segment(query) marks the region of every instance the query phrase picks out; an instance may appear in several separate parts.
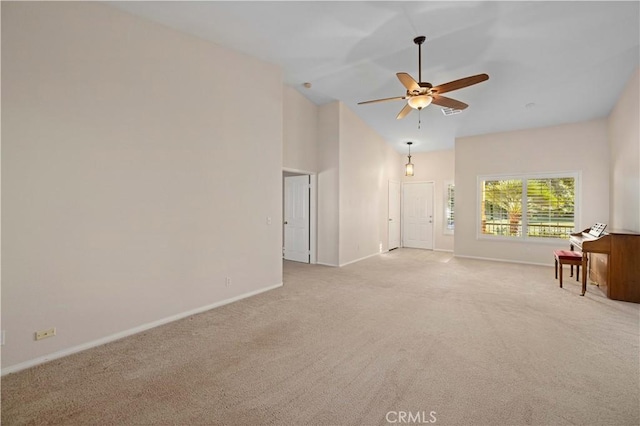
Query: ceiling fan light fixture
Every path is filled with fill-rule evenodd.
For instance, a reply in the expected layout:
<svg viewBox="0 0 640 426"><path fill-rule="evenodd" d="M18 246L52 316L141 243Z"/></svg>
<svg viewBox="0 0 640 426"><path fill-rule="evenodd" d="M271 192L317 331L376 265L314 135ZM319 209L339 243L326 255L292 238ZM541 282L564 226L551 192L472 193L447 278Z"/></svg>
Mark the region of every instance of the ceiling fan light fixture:
<svg viewBox="0 0 640 426"><path fill-rule="evenodd" d="M419 110L426 107L431 104L432 100L432 97L428 95L417 95L419 96L414 96L408 99L408 104L413 108Z"/></svg>
<svg viewBox="0 0 640 426"><path fill-rule="evenodd" d="M489 79L488 74L480 74L467 77L445 83L434 87L429 83L422 80L422 64L421 46L426 40L426 36L417 36L413 41L418 47L418 80L416 81L412 76L405 72L399 72L395 75L406 90L405 95L389 98L376 99L368 101L358 102L358 105L389 101L394 100L407 100L407 102L397 115L395 119L399 120L407 116L413 108L419 111L433 103L452 110L450 112L443 109L444 115L450 115L454 113L458 113L469 106L464 103L441 95L442 94L480 83ZM418 127L420 130L420 120Z"/></svg>

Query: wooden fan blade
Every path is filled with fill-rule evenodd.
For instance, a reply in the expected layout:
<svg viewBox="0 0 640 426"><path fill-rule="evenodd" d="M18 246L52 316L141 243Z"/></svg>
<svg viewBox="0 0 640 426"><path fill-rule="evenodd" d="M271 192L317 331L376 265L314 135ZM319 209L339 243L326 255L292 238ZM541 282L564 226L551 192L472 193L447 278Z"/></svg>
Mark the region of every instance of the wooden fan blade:
<svg viewBox="0 0 640 426"><path fill-rule="evenodd" d="M472 76L449 82L432 88L432 93L442 94L448 92L466 87L488 80L489 76L486 74L480 74L478 75Z"/></svg>
<svg viewBox="0 0 640 426"><path fill-rule="evenodd" d="M399 97L395 97L379 99L367 101L359 102L358 105L373 103L380 102L395 100L406 99L406 97L405 96L401 96Z"/></svg>
<svg viewBox="0 0 640 426"><path fill-rule="evenodd" d="M463 110L468 107L468 105L460 101L450 98L434 94L433 96L432 103L437 105L446 107L458 110Z"/></svg>
<svg viewBox="0 0 640 426"><path fill-rule="evenodd" d="M410 105L408 104L406 104L403 109L399 112L396 118L397 120L404 118L406 115L410 113L412 109Z"/></svg>
<svg viewBox="0 0 640 426"><path fill-rule="evenodd" d="M421 88L420 87L418 83L409 74L405 73L397 73L396 75L400 81L406 88L409 92L413 92L415 91L419 92Z"/></svg>

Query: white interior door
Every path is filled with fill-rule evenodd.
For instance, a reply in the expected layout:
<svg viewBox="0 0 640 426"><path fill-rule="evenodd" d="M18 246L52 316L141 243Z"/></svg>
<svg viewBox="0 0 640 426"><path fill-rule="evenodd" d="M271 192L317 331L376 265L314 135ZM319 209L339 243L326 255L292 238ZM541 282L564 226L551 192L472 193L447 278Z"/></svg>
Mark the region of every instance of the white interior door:
<svg viewBox="0 0 640 426"><path fill-rule="evenodd" d="M284 246L283 255L286 260L291 260L300 262L309 263L310 257L310 248L309 244L310 230L309 210L310 196L309 175L302 175L300 176L289 176L284 178Z"/></svg>
<svg viewBox="0 0 640 426"><path fill-rule="evenodd" d="M433 203L434 186L432 182L423 182L419 183L405 183L403 186L403 246L406 247L428 249L433 249Z"/></svg>
<svg viewBox="0 0 640 426"><path fill-rule="evenodd" d="M400 225L401 213L401 199L400 184L399 182L389 181L389 196L388 227L389 225L388 234L388 249L390 250L400 246L400 233L401 229Z"/></svg>

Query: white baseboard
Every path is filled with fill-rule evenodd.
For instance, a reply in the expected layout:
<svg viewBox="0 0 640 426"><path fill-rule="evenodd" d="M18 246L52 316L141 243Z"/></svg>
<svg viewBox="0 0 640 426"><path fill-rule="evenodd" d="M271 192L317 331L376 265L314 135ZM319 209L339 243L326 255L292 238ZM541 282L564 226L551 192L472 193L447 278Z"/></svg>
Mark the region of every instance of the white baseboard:
<svg viewBox="0 0 640 426"><path fill-rule="evenodd" d="M174 315L117 333L92 341L27 361L4 368L0 371L2 376L32 367L50 361L102 345L169 323L197 314L225 305L275 289L283 286L283 282L275 285L246 293L208 305Z"/></svg>
<svg viewBox="0 0 640 426"><path fill-rule="evenodd" d="M526 261L509 260L497 258L491 258L471 256L454 254L454 257L459 258L465 258L470 259L490 261L506 263L520 264L524 264L538 266L555 266L552 264L547 263L525 262Z"/></svg>
<svg viewBox="0 0 640 426"><path fill-rule="evenodd" d="M370 255L365 256L361 258L344 263L339 265L339 267L341 267L349 265L366 259L371 257L380 255L381 253L377 252L379 253L374 253Z"/></svg>
<svg viewBox="0 0 640 426"><path fill-rule="evenodd" d="M452 253L454 252L454 250L446 249L442 249L434 248L433 251L443 252Z"/></svg>
<svg viewBox="0 0 640 426"><path fill-rule="evenodd" d="M317 262L316 264L325 266L336 267L342 267L361 261L371 257L379 255L388 252L388 250L385 251L371 254L358 259L354 260L341 264L335 265L337 264L332 264L320 262Z"/></svg>

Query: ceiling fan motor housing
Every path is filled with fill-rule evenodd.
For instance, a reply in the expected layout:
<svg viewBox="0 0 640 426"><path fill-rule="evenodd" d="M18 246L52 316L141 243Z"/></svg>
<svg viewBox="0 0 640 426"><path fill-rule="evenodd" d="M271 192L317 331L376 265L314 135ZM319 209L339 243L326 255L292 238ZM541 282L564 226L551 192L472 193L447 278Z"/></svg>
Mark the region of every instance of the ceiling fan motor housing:
<svg viewBox="0 0 640 426"><path fill-rule="evenodd" d="M429 83L425 82L418 83L420 89L415 89L411 91L407 90L407 96L415 96L427 94L430 94L430 90L433 86Z"/></svg>

